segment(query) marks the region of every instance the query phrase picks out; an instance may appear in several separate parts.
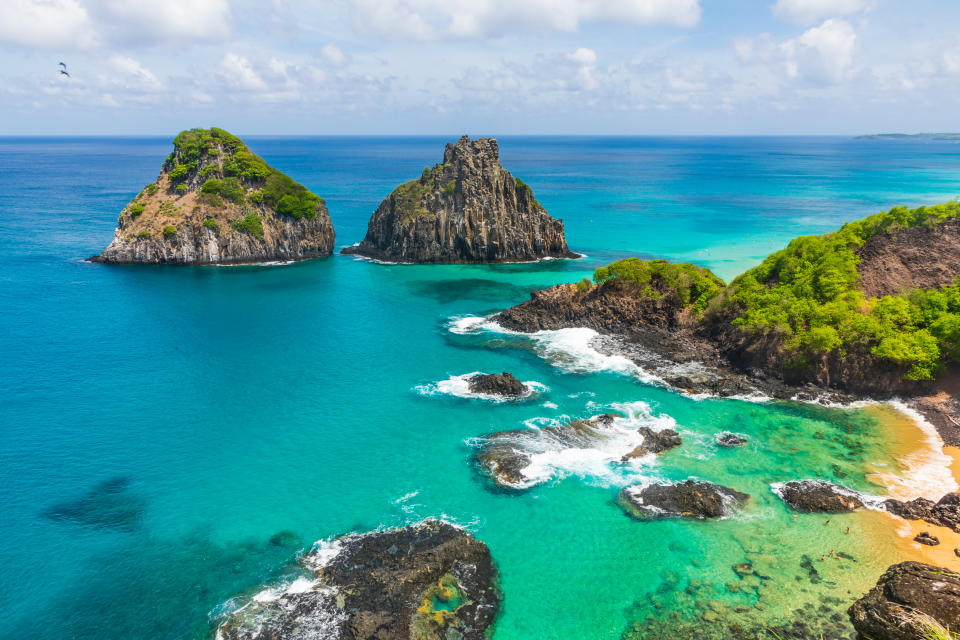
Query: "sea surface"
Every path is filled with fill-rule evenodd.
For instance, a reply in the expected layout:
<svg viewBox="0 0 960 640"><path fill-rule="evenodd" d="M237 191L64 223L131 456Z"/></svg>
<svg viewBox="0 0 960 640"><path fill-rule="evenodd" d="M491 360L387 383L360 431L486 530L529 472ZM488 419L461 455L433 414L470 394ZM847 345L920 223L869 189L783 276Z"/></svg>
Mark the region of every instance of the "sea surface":
<svg viewBox="0 0 960 640"><path fill-rule="evenodd" d="M588 277L597 266L631 255L693 261L731 279L798 234L820 233L891 206L933 204L960 194L960 146L952 142L860 140L839 137L765 138L499 138L504 167L528 183L551 214L564 220L570 248L587 256L579 260L493 266L391 266L343 256L281 266L215 267L108 266L83 261L110 243L119 210L159 172L170 138L0 138L0 609L0 638L148 639L209 638L221 618L267 585L282 582L296 553L332 536L440 516L468 528L489 546L500 569L504 602L494 639L609 639L685 621L774 625L815 609L829 633L844 631L842 610L895 558L895 539L871 514L793 517L770 490L771 483L818 476L882 497L900 476L915 494L943 490L936 470L903 468L890 441L887 407L839 409L799 404L693 398L663 388L621 359L603 356L592 347L590 331L567 330L528 337L498 332L474 320L526 299L531 290ZM340 248L361 240L369 215L394 186L438 161L449 138L249 137L253 151L327 199ZM537 454L536 475L544 482L520 494L495 491L472 463L479 437L502 429L537 428L608 411L621 413L620 428L674 426L685 440L680 449L631 465L620 465L614 448ZM719 482L751 494L751 505L735 517L713 522L631 521L614 501L625 484L690 478ZM506 371L544 386L532 398L507 404L462 396L459 375ZM743 449L719 449L712 437L727 429L750 439ZM757 573L740 577L732 567L750 561Z"/></svg>

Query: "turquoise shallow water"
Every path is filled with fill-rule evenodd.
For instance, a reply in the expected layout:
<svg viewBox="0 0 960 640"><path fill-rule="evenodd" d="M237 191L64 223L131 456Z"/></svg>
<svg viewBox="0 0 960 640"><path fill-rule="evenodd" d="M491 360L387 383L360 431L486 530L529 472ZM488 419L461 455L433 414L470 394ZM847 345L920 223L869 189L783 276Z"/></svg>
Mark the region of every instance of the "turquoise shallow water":
<svg viewBox="0 0 960 640"><path fill-rule="evenodd" d="M278 267L182 268L113 267L82 262L108 243L121 206L156 175L169 141L154 139L0 139L0 536L0 636L22 638L188 638L209 636L228 599L274 579L298 549L332 535L441 515L467 526L489 545L502 572L505 606L494 638L618 638L635 620L702 615L704 603L750 607L750 615L774 622L805 600L843 596L880 572L890 549L858 542L868 522L848 516L853 536L813 515L793 520L768 489L771 482L815 475L881 494L865 477L869 467L895 465L876 417L866 412L687 398L640 381L593 356L580 336L564 334L531 339L487 332L451 333L452 319L489 313L524 300L532 289L581 278L601 264L632 254L698 261L729 279L799 233L820 232L892 205L942 202L958 192L957 146L947 143L860 141L837 138L690 138L666 139L506 138L500 141L504 165L527 182L551 213L565 220L570 248L588 254L584 260L483 267L388 266L342 257ZM549 481L521 495L493 492L471 465L474 438L494 431L612 410L634 416L635 424L675 422L686 444L647 466L625 469L588 456L548 461ZM250 138L252 149L327 199L341 246L360 240L370 212L392 187L441 158L443 138ZM619 486L642 479L684 479L690 475L728 484L755 496L745 515L720 522L634 522L614 502ZM527 403L498 404L430 392L430 385L467 372L505 370L549 388ZM858 563L821 568L828 579L814 583L801 564L829 548L848 548ZM764 562L771 580L730 592L733 562ZM751 436L747 450L718 450L709 439L724 428Z"/></svg>

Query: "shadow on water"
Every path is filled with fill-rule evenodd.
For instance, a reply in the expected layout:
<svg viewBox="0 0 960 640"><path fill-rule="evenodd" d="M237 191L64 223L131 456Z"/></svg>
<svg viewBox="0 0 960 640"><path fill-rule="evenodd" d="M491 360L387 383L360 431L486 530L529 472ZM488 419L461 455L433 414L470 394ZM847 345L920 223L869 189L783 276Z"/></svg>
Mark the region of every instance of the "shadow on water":
<svg viewBox="0 0 960 640"><path fill-rule="evenodd" d="M245 540L224 544L212 541L206 529L199 529L177 540L159 540L138 536L102 555L91 559L77 581L62 585L49 610L42 615L42 628L37 628L36 619L19 620L9 629L0 628L0 635L21 640L39 640L43 638L69 638L73 640L128 640L133 637L154 640L175 640L210 639L216 627L232 609L230 598L253 594L265 584L302 575L294 559L307 546L300 537L289 531L281 531L266 540Z"/></svg>
<svg viewBox="0 0 960 640"><path fill-rule="evenodd" d="M145 506L145 500L130 490L131 479L127 476L120 476L103 481L78 498L53 504L42 512L43 516L55 521L68 522L98 528L125 531L133 531L141 525Z"/></svg>
<svg viewBox="0 0 960 640"><path fill-rule="evenodd" d="M516 285L512 283L489 279L477 278L467 278L463 279L447 281L425 280L416 280L406 283L410 293L416 296L430 298L442 303L449 303L461 300L475 300L499 302L505 300L514 299L522 301L527 299L531 291L547 288L549 284Z"/></svg>

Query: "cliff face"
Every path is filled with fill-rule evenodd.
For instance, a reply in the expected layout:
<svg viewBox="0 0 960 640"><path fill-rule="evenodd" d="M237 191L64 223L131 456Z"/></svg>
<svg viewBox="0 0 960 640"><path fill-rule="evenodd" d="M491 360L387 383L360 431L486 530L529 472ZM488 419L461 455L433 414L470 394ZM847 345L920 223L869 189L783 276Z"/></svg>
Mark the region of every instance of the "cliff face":
<svg viewBox="0 0 960 640"><path fill-rule="evenodd" d="M146 186L122 211L112 243L99 255L90 259L95 262L118 263L231 264L297 260L331 255L334 243L334 231L324 201L252 153L241 140L222 129L183 131L174 141L174 150L164 163L156 182Z"/></svg>
<svg viewBox="0 0 960 640"><path fill-rule="evenodd" d="M483 138L472 141L464 135L455 145L447 143L443 163L424 170L420 178L399 186L380 205L370 219L366 236L358 245L346 248L343 252L394 262L421 263L486 263L528 261L550 257L561 258L577 257L567 248L562 221L553 219L535 199L531 189L500 166L497 141L491 138Z"/></svg>
<svg viewBox="0 0 960 640"><path fill-rule="evenodd" d="M860 287L869 298L896 294L916 289L932 289L953 284L954 280L960 273L960 220L953 219L933 226L925 226L903 229L894 234L882 234L870 238L858 251L859 259Z"/></svg>

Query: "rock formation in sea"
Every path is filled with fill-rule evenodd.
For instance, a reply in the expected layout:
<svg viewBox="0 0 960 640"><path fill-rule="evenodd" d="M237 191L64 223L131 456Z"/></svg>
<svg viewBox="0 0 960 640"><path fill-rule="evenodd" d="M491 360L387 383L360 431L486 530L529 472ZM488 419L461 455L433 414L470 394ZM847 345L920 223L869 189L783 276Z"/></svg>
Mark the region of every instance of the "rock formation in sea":
<svg viewBox="0 0 960 640"><path fill-rule="evenodd" d="M800 512L833 513L839 513L853 511L865 506L859 494L844 487L827 482L816 480L801 480L799 481L790 481L774 487L775 493L792 508Z"/></svg>
<svg viewBox="0 0 960 640"><path fill-rule="evenodd" d="M960 575L949 569L916 562L904 562L890 567L878 580L877 585L850 607L848 613L859 638L874 640L929 640L933 638L949 638L953 636L943 631L960 629Z"/></svg>
<svg viewBox="0 0 960 640"><path fill-rule="evenodd" d="M923 498L918 498L908 501L901 501L893 499L884 500L884 506L887 511L908 520L922 520L934 525L947 527L956 532L960 532L960 493L948 493L936 502Z"/></svg>
<svg viewBox="0 0 960 640"><path fill-rule="evenodd" d="M343 253L359 255L390 262L417 263L493 263L529 261L547 258L573 258L577 256L567 248L562 220L553 219L534 197L532 189L500 165L498 142L492 138L469 139L465 136L454 144L447 143L442 163L424 169L420 177L398 186L379 206L371 216L365 238L357 245L343 249Z"/></svg>
<svg viewBox="0 0 960 640"><path fill-rule="evenodd" d="M719 446L727 448L734 448L742 446L747 443L747 439L737 434L726 432L717 435L716 442Z"/></svg>
<svg viewBox="0 0 960 640"><path fill-rule="evenodd" d="M507 397L519 397L528 395L530 391L526 385L511 374L507 372L499 374L479 374L471 377L468 381L469 390L473 393L502 396Z"/></svg>
<svg viewBox="0 0 960 640"><path fill-rule="evenodd" d="M105 263L233 264L298 260L331 255L334 244L334 231L324 200L256 156L240 139L220 128L185 130L174 139L174 150L167 158L156 181L146 186L121 212L113 240L103 252L90 260Z"/></svg>
<svg viewBox="0 0 960 640"><path fill-rule="evenodd" d="M485 640L498 613L501 600L496 568L487 547L462 529L442 521L430 520L402 528L342 537L330 545L322 545L301 557L301 564L311 574L282 589L263 592L229 617L217 630L217 640L370 640Z"/></svg>
<svg viewBox="0 0 960 640"><path fill-rule="evenodd" d="M730 488L706 482L688 480L681 483L636 485L626 487L619 493L618 502L629 516L642 520L675 517L710 519L730 515L749 500L749 495Z"/></svg>
<svg viewBox="0 0 960 640"><path fill-rule="evenodd" d="M678 446L682 445L682 440L678 432L672 429L664 429L660 431L655 431L652 429L644 426L637 430L639 434L643 436L643 442L621 458L621 461L625 462L631 459L641 457L650 453L658 454Z"/></svg>

